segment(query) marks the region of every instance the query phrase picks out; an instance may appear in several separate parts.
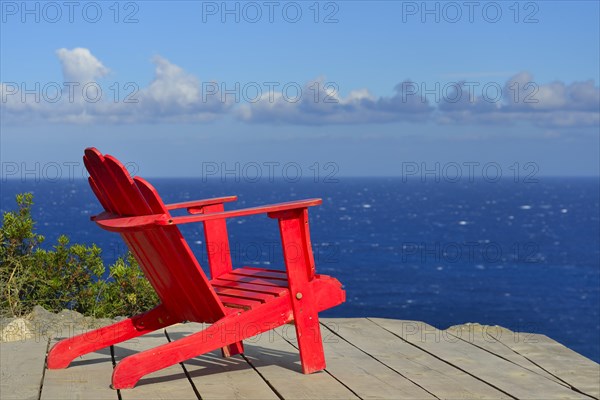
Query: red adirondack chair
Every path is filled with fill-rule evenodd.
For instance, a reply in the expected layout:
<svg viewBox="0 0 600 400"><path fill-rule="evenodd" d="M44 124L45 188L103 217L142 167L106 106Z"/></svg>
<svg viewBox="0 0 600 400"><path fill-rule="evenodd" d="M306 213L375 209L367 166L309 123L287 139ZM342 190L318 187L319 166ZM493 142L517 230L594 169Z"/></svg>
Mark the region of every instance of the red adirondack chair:
<svg viewBox="0 0 600 400"><path fill-rule="evenodd" d="M224 212L224 202L236 201L236 196L225 197L165 205L150 183L138 177L132 179L122 164L110 155L103 155L93 147L85 150L84 163L90 175L89 184L105 211L92 219L103 229L120 233L160 298L161 304L149 311L100 329L60 341L48 353L47 364L50 369L66 368L74 358L182 321L213 323L207 329L178 340L126 357L113 370L112 383L114 389L132 388L144 375L220 348L224 357L243 353L243 340L291 321L295 324L303 373L307 374L324 369L325 362L319 325L318 312L345 302L345 293L338 280L328 276L316 274L309 233L308 208L322 203L320 199L303 200ZM286 271L250 267L232 268L225 219L264 213L278 220ZM207 251L211 280L205 274L176 225L202 221L207 245L213 247ZM186 209L189 215L172 217L169 210Z"/></svg>

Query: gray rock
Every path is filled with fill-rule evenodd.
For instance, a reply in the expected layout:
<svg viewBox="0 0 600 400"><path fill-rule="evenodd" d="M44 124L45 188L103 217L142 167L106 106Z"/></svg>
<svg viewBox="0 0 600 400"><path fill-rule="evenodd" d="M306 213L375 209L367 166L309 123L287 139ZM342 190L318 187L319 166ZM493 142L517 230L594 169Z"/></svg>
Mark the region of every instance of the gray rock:
<svg viewBox="0 0 600 400"><path fill-rule="evenodd" d="M7 342L18 341L27 339L35 337L30 321L26 320L22 318L15 318L9 322L5 324L0 325L0 342Z"/></svg>
<svg viewBox="0 0 600 400"><path fill-rule="evenodd" d="M24 318L0 318L0 341L11 341L22 340L29 338L44 339L58 337L69 337L111 324L126 317L119 317L116 319L87 317L76 311L64 309L60 313L56 314L49 311L36 304L31 313Z"/></svg>
<svg viewBox="0 0 600 400"><path fill-rule="evenodd" d="M76 311L64 309L60 313L56 314L50 312L39 306L36 306L31 314L29 314L28 319L31 323L32 329L35 335L41 338L68 337L74 336L96 328L108 325L114 322L113 320L108 318L96 319L92 317L87 317Z"/></svg>

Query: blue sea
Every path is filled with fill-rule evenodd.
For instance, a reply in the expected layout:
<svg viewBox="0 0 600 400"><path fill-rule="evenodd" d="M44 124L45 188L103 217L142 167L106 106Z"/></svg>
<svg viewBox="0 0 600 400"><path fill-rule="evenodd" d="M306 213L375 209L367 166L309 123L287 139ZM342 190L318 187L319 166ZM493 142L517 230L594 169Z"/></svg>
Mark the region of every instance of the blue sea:
<svg viewBox="0 0 600 400"><path fill-rule="evenodd" d="M313 197L323 198L323 206L310 208L311 233L318 273L333 275L343 283L347 292L347 303L321 314L330 317L371 316L424 321L439 328L469 322L503 326L515 331L543 333L595 361L600 362L600 256L599 183L597 178L539 178L537 182L487 181L436 182L395 178L339 178L336 182L289 181L259 182L150 178L166 203L236 194L240 200L227 205L228 209ZM100 245L107 264L124 254L126 249L118 235L103 231L88 219L102 210L85 181L29 181L9 180L2 183L1 211L15 209L14 194L27 191L34 192L34 214L38 232L46 237L45 246L51 248L60 234L67 234L73 242ZM282 269L277 223L264 216L231 219L228 223L234 266L252 265ZM201 225L186 225L181 229L205 269L207 264Z"/></svg>

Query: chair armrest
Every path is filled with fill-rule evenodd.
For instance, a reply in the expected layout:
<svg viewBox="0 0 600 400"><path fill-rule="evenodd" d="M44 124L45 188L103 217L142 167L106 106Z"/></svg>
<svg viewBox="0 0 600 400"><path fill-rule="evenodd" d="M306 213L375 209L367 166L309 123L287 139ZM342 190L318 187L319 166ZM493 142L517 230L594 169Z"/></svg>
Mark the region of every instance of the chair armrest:
<svg viewBox="0 0 600 400"><path fill-rule="evenodd" d="M300 209L320 205L323 201L318 198L310 199L273 204L243 209L211 213L177 217L156 219L155 223L159 225L175 225L212 220L253 215L258 214L271 213L296 209Z"/></svg>
<svg viewBox="0 0 600 400"><path fill-rule="evenodd" d="M120 233L125 232L138 231L146 229L156 228L157 221L168 218L167 214L155 214L140 216L123 217L107 212L102 212L102 213L90 219L95 222L103 229L113 232L118 232Z"/></svg>
<svg viewBox="0 0 600 400"><path fill-rule="evenodd" d="M224 196L226 197L221 197L184 202L168 204L166 206L167 210L173 210L185 208L189 211L192 209L200 208L205 206L217 204L223 204L221 203L236 201L238 196Z"/></svg>
<svg viewBox="0 0 600 400"><path fill-rule="evenodd" d="M95 222L103 229L114 232L128 232L154 228L157 226L162 226L175 225L236 217L279 212L297 209L302 209L313 206L320 205L323 201L317 198L266 205L243 209L205 214L196 214L188 216L175 217L169 218L168 214L153 214L141 216L136 216L124 217L107 212L103 212L100 214L91 218Z"/></svg>

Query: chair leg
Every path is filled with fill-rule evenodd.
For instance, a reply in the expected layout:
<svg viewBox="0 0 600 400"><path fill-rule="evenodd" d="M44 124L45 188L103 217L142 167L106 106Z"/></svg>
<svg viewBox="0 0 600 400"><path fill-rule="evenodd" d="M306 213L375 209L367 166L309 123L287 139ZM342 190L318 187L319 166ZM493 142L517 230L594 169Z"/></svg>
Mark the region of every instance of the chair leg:
<svg viewBox="0 0 600 400"><path fill-rule="evenodd" d="M237 342L222 348L222 356L225 357L230 357L239 354L243 354L244 350L242 341L238 341L240 342Z"/></svg>
<svg viewBox="0 0 600 400"><path fill-rule="evenodd" d="M108 326L66 339L62 340L54 345L48 354L47 363L49 369L60 369L68 367L72 360L79 356L92 352L129 339L134 338L172 324L179 322L172 317L161 304L155 308L145 313L137 315Z"/></svg>
<svg viewBox="0 0 600 400"><path fill-rule="evenodd" d="M299 350L302 367L303 374L310 374L325 369L326 365L318 316L313 304L313 307L293 307L294 311L294 321ZM310 311L306 308L313 308Z"/></svg>

